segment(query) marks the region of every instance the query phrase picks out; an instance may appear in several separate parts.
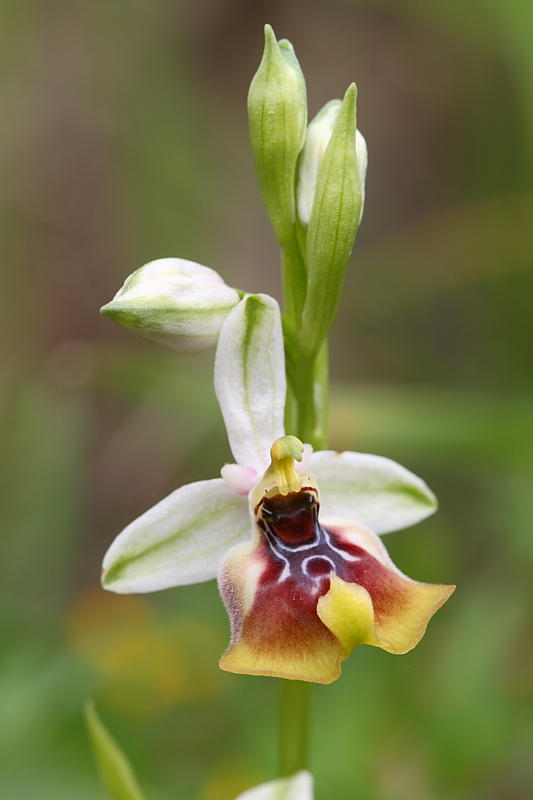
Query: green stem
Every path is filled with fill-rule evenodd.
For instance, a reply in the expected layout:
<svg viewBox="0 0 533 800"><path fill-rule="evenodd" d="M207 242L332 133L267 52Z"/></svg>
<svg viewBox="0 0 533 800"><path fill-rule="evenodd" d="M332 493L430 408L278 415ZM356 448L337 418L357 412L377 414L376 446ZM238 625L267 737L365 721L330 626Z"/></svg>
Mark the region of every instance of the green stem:
<svg viewBox="0 0 533 800"><path fill-rule="evenodd" d="M299 247L295 231L292 239L284 243L282 250L282 274L285 302L286 313L299 330L303 308L305 301L307 278L306 266Z"/></svg>
<svg viewBox="0 0 533 800"><path fill-rule="evenodd" d="M281 777L289 776L307 767L308 734L309 720L309 700L310 688L309 683L293 680L281 679L280 746L280 773Z"/></svg>
<svg viewBox="0 0 533 800"><path fill-rule="evenodd" d="M285 412L285 423L284 425L286 434L290 434L295 435L297 428L297 406L295 397L289 380L287 383L287 390Z"/></svg>
<svg viewBox="0 0 533 800"><path fill-rule="evenodd" d="M287 432L293 433L305 443L311 444L315 450L327 448L328 383L328 353L327 342L324 342L316 358L311 358L298 350L287 359L287 365L291 389L290 397L296 402L296 421L292 430Z"/></svg>
<svg viewBox="0 0 533 800"><path fill-rule="evenodd" d="M302 348L300 337L303 307L305 303L307 280L307 267L298 240L296 228L293 237L284 242L282 249L282 273L285 303L285 313L292 335L288 336L289 331L285 329L285 337L288 375L291 386L287 401L287 421L292 428L286 432L295 434L303 441L310 444L316 449L325 449L327 437L328 359L327 342L323 344L317 355L311 355ZM294 403L296 407L296 420L291 412Z"/></svg>
<svg viewBox="0 0 533 800"><path fill-rule="evenodd" d="M296 399L297 409L297 436L305 443L310 443L315 449L316 445L315 433L316 429L316 411L314 399L314 364L313 360L307 359L300 353L297 359L297 368L293 380L293 386Z"/></svg>

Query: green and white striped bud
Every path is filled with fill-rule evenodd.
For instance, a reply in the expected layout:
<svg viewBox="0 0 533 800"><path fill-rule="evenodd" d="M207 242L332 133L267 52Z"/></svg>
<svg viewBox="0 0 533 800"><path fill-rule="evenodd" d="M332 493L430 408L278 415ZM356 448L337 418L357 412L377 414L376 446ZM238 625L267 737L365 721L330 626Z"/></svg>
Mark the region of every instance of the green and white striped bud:
<svg viewBox="0 0 533 800"><path fill-rule="evenodd" d="M335 99L325 105L308 125L305 144L299 158L297 180L297 210L299 221L304 229L308 227L314 201L319 170L334 129L342 104L341 100ZM361 133L357 128L355 143L357 166L358 166L362 197L359 224L363 213L365 189L365 183L368 158L366 141Z"/></svg>
<svg viewBox="0 0 533 800"><path fill-rule="evenodd" d="M348 89L337 113L337 117L328 143L318 163L317 174L306 238L308 276L307 291L303 312L300 342L302 350L315 357L331 327L341 296L346 267L352 250L361 214L363 198L362 178L356 154L356 87L353 83ZM333 108L325 113L326 133L334 112ZM312 185L311 175L307 184ZM308 201L302 205L308 206Z"/></svg>
<svg viewBox="0 0 533 800"><path fill-rule="evenodd" d="M216 345L222 325L228 313L240 301L238 292L227 285L216 271L191 261L174 258L165 258L148 263L129 276L111 302L101 308L101 313L112 318L123 327L134 331L144 338L179 352L188 354L200 352Z"/></svg>
<svg viewBox="0 0 533 800"><path fill-rule="evenodd" d="M293 239L296 216L294 188L298 156L304 144L307 121L307 105L305 79L291 43L287 40L277 41L271 26L265 25L265 46L262 60L251 84L248 96L248 111L251 143L260 191L278 241L284 246Z"/></svg>

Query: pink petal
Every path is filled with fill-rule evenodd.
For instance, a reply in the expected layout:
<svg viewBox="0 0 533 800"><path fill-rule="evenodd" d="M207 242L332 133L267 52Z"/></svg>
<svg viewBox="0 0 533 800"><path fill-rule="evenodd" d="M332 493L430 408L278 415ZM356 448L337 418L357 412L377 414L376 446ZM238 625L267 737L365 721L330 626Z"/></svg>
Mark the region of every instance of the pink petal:
<svg viewBox="0 0 533 800"><path fill-rule="evenodd" d="M256 470L252 467L235 464L225 464L221 470L221 475L229 488L239 495L244 496L248 494L257 482L258 478Z"/></svg>

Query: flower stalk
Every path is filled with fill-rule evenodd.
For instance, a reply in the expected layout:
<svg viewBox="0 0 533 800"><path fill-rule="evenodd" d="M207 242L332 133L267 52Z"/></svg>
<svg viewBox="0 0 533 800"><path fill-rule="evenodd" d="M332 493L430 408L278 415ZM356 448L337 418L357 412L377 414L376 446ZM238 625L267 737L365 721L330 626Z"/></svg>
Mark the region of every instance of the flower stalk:
<svg viewBox="0 0 533 800"><path fill-rule="evenodd" d="M280 684L280 734L279 771L280 777L286 777L307 768L308 750L310 685L306 682L281 679Z"/></svg>

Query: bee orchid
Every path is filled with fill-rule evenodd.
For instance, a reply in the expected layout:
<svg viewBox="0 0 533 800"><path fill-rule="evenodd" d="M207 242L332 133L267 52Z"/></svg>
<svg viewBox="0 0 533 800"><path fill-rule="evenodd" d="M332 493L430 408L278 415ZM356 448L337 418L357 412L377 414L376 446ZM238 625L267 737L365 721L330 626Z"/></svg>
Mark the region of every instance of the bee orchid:
<svg viewBox="0 0 533 800"><path fill-rule="evenodd" d="M269 295L246 295L228 314L220 331L215 362L215 387L235 462L222 468L222 477L182 486L128 526L111 545L103 561L103 587L119 593L149 592L218 578L221 594L231 620L231 643L219 665L227 671L329 683L339 677L342 662L358 644L370 644L399 655L412 649L420 640L432 615L448 598L456 587L415 582L394 567L379 536L417 523L436 510L436 498L423 481L399 464L380 456L352 452L312 451L294 436L286 435L283 424L286 390L283 336L278 305Z"/></svg>

